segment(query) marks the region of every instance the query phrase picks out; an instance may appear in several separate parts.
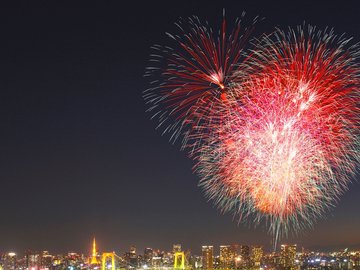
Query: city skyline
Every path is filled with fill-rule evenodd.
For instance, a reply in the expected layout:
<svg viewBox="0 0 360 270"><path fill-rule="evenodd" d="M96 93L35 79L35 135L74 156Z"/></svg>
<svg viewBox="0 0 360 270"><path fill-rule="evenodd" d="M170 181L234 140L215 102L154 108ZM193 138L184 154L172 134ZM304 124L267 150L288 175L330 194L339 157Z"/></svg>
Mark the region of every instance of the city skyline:
<svg viewBox="0 0 360 270"><path fill-rule="evenodd" d="M214 250L214 246L202 246L200 256L182 248L181 244L173 244L172 250L168 251L158 250L151 248L147 248L142 251L137 250L133 245L126 251L120 254L115 251L101 251L97 248L95 237L91 245L91 251L88 253L69 252L60 254L55 254L46 250L40 251L34 251L28 250L23 254L12 252L0 253L0 270L24 270L28 269L35 270L56 270L65 269L72 270L79 269L84 270L88 269L95 270L99 269L103 270L130 269L162 269L166 270L175 269L182 270L189 269L209 270L218 269L229 270L233 269L242 270L260 270L264 269L275 270L321 270L328 269L347 270L355 270L360 269L360 250L349 250L349 249L327 252L307 250L303 248L299 248L296 244L281 244L279 251L275 252L268 252L261 246L255 245L249 246L236 244L219 246L218 252Z"/></svg>
<svg viewBox="0 0 360 270"><path fill-rule="evenodd" d="M222 248L227 252L228 247L236 246L241 247L241 246L254 247L261 247L262 250L267 253L281 253L283 246L291 246L295 245L300 250L304 250L307 252L324 253L339 252L343 250L356 251L360 250L360 246L346 246L333 248L327 247L319 247L315 246L314 248L310 247L302 246L295 242L284 241L278 244L276 250L271 246L262 245L258 243L225 242L220 242L220 244L214 244L210 241L207 243L198 244L196 249L191 249L180 242L174 243L169 246L164 248L162 247L146 245L142 247L137 246L135 241L127 247L120 249L114 249L104 246L98 245L103 241L98 241L96 237L92 237L89 242L87 247L79 250L72 249L72 248L65 250L51 250L46 248L38 249L34 249L30 247L24 250L20 250L16 248L7 250L0 250L0 254L13 253L22 255L28 252L40 252L45 251L57 254L71 253L71 252L89 255L92 259L92 263L95 264L96 262L95 256L104 252L113 252L123 254L130 252L140 255L145 254L147 249L149 249L160 252L174 252L172 253L183 251L190 252L196 255L207 254L204 250L212 249L209 252L215 256L219 256L221 261Z"/></svg>
<svg viewBox="0 0 360 270"><path fill-rule="evenodd" d="M255 227L240 223L230 214L223 215L209 203L198 186L198 178L192 171L193 164L179 148L179 143L169 144L167 136L161 137L154 121L150 121L141 93L149 86L143 77L151 51L150 47L155 44L167 44L166 32L173 32L177 18L196 15L216 26L221 21L224 8L230 22L245 10L250 17L266 17L259 24L259 32L272 32L274 26L284 27L300 25L305 21L322 29L327 26L334 27L337 33L345 33L356 41L360 41L360 3L356 1L306 1L290 3L283 1L247 1L230 1L209 3L208 1L188 1L180 2L154 1L148 4L111 2L102 5L94 1L67 3L34 2L20 4L8 3L0 10L3 23L0 24L3 43L1 73L0 123L2 123L0 165L0 204L2 209L0 227L0 252L15 250L21 252L28 249L64 252L69 247L76 251L83 251L92 237L96 236L99 246L111 250L126 250L133 244L142 250L148 246L164 249L177 242L192 250L201 249L202 244L216 246L237 243L262 245L269 250L274 242L263 223ZM360 185L357 176L334 208L328 210L325 216L310 228L280 239L280 243L294 243L312 249L331 249L360 248Z"/></svg>
<svg viewBox="0 0 360 270"><path fill-rule="evenodd" d="M252 248L260 248L264 254L280 253L284 252L284 248L295 247L297 253L320 253L353 252L360 252L360 247L339 249L340 248L328 249L313 249L301 246L296 243L291 243L285 242L279 243L277 250L270 248L268 249L263 246L256 243L249 244L239 243L223 243L219 245L208 244L206 245L198 245L198 251L191 250L180 243L174 243L170 246L164 249L153 246L147 246L144 248L139 248L134 244L122 250L115 250L99 246L97 238L95 237L90 239L87 247L82 250L73 250L71 248L64 252L58 252L47 249L37 250L29 248L29 249L21 251L13 250L0 250L0 254L9 254L23 255L29 252L37 253L42 252L49 252L53 254L61 254L72 253L83 254L88 256L91 264L100 264L100 260L96 258L103 253L107 253L114 252L120 254L124 254L128 253L132 254L143 255L146 257L146 253L150 250L155 252L166 253L188 252L195 255L204 257L208 256L215 257L219 257L220 264L222 260L227 260L227 255L221 255L231 252L232 247L239 249L239 254L241 254L243 247ZM246 251L250 253L250 250Z"/></svg>

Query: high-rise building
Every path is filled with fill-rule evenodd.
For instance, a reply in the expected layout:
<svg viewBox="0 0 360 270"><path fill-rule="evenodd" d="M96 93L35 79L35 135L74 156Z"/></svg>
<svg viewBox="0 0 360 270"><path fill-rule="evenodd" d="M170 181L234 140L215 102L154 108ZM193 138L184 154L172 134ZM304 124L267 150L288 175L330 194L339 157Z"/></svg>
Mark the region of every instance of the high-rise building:
<svg viewBox="0 0 360 270"><path fill-rule="evenodd" d="M260 246L253 246L251 250L251 259L253 266L257 269L259 269L261 264L261 262L263 258L263 253L264 255L263 248Z"/></svg>
<svg viewBox="0 0 360 270"><path fill-rule="evenodd" d="M248 268L250 265L250 247L246 245L242 245L241 247L240 245L240 262L238 263L241 268Z"/></svg>
<svg viewBox="0 0 360 270"><path fill-rule="evenodd" d="M189 257L189 264L192 268L193 269L195 270L203 268L202 267L202 256L193 255Z"/></svg>
<svg viewBox="0 0 360 270"><path fill-rule="evenodd" d="M213 250L213 246L202 246L202 265L204 270L210 270L214 268L213 263L214 265Z"/></svg>
<svg viewBox="0 0 360 270"><path fill-rule="evenodd" d="M221 247L220 245L220 268L227 269L234 268L236 253L236 251L235 246L226 245L222 245Z"/></svg>
<svg viewBox="0 0 360 270"><path fill-rule="evenodd" d="M41 257L39 253L28 250L25 255L25 265L27 269L37 270L41 268Z"/></svg>
<svg viewBox="0 0 360 270"><path fill-rule="evenodd" d="M135 246L131 246L129 252L126 252L124 256L125 261L133 267L137 267L139 263L139 258L136 253L136 248Z"/></svg>
<svg viewBox="0 0 360 270"><path fill-rule="evenodd" d="M151 264L151 262L153 255L153 249L151 248L145 248L144 253L144 259L147 264Z"/></svg>
<svg viewBox="0 0 360 270"><path fill-rule="evenodd" d="M52 254L51 256L48 251L43 251L42 253L41 251L40 258L40 263L41 269L47 270L51 268L52 266L52 262L53 258Z"/></svg>
<svg viewBox="0 0 360 270"><path fill-rule="evenodd" d="M296 269L296 265L295 263L297 247L296 245L286 245L284 243L281 247L280 266L285 270L292 270Z"/></svg>
<svg viewBox="0 0 360 270"><path fill-rule="evenodd" d="M131 246L130 249L130 254L136 254L136 247L135 246Z"/></svg>
<svg viewBox="0 0 360 270"><path fill-rule="evenodd" d="M15 253L11 252L9 252L4 256L3 269L6 270L15 270L17 267L16 262L17 264L17 257Z"/></svg>
<svg viewBox="0 0 360 270"><path fill-rule="evenodd" d="M173 244L173 253L175 254L177 252L181 252L181 247L182 249L181 244Z"/></svg>

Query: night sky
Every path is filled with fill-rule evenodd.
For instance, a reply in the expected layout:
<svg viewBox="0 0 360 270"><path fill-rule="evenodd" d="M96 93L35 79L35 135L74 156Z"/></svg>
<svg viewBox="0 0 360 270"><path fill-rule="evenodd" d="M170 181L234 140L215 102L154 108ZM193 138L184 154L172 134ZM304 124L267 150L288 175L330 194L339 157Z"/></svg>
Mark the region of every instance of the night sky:
<svg viewBox="0 0 360 270"><path fill-rule="evenodd" d="M62 1L18 2L11 6L0 6L1 59L0 106L1 139L0 144L0 253L12 250L22 253L26 250L48 250L53 253L66 251L89 252L92 239L96 235L100 251L113 251L123 254L133 243L141 253L146 246L170 250L173 243L179 243L197 253L203 244L261 244L269 249L272 237L266 233L265 227L254 228L236 223L230 215L222 215L204 197L197 185L198 177L192 174L192 162L179 149L179 145L171 145L166 136L161 137L147 113L141 92L149 86L143 76L153 44L170 44L164 32L174 32L177 18L197 15L216 28L222 18L222 11L225 7L229 22L245 10L250 18L259 15L266 18L256 29L260 32L270 32L276 26L283 27L300 25L305 21L321 28L332 26L338 34L345 32L360 42L360 1L239 1L182 1L146 2L130 1L126 3L119 1L73 1L65 5ZM315 224L314 228L283 241L310 248L330 248L360 247L360 183L355 180L336 208L328 213L326 219Z"/></svg>

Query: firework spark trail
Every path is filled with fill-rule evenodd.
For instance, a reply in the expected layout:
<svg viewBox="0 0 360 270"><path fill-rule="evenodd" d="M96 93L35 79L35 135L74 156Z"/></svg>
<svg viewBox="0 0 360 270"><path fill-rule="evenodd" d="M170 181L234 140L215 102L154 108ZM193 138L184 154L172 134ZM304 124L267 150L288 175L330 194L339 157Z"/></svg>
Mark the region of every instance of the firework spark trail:
<svg viewBox="0 0 360 270"><path fill-rule="evenodd" d="M355 63L359 56L358 47L348 45L349 40L336 36L330 31L321 32L309 26L307 31L301 28L296 31L290 29L288 35L278 29L273 35L260 40L258 46L246 68L242 68L238 75L238 96L229 108L224 122L220 125L214 126L212 134L198 150L196 158L198 162L195 169L201 178L200 183L209 198L213 200L223 212L229 211L238 215L240 220L255 219L255 224L264 219L269 223L270 230L278 240L278 235L309 226L337 201L338 197L344 192L359 163L359 66Z"/></svg>
<svg viewBox="0 0 360 270"><path fill-rule="evenodd" d="M226 100L232 81L231 76L237 69L242 60L242 52L255 22L255 18L250 28L243 28L240 19L236 21L232 31L228 35L226 22L224 17L221 28L218 34L214 34L212 29L207 24L203 25L197 17L192 17L176 24L180 31L178 35L167 34L176 44L176 50L168 47L155 46L152 48L156 51L152 56L152 60L159 66L147 68L146 75L150 78L156 77L160 74L160 79L152 82L152 87L144 92L144 98L149 107L148 111L153 112L153 118L157 118L159 122L158 126L163 128L163 133L171 133L170 141L175 141L181 136L183 141L183 146L189 146L188 139L192 132L194 126L206 126L204 119L211 121L211 117L206 117L218 111L217 107L222 100Z"/></svg>

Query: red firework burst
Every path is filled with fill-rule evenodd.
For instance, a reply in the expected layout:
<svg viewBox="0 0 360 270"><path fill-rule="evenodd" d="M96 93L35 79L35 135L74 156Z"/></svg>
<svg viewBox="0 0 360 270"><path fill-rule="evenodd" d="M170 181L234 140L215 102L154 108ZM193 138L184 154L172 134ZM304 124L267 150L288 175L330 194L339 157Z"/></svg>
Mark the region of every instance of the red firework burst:
<svg viewBox="0 0 360 270"><path fill-rule="evenodd" d="M164 133L168 132L172 134L171 140L174 141L183 134L183 145L188 145L188 138L195 126L207 126L206 121L211 121L211 114L218 111L217 106L226 99L228 93L231 89L232 79L232 74L237 71L239 64L242 60L242 52L247 41L252 28L243 28L238 19L229 35L224 17L219 33L215 34L207 24L203 25L197 17L192 17L176 24L180 31L178 35L167 34L175 43L176 48L172 49L168 47L155 46L152 48L156 51L152 56L152 61L160 63L160 67L148 67L145 75L151 77L160 75L161 80L156 80L152 82L153 87L144 92L144 98L149 107L148 111L153 112L153 118L157 118L160 126L164 127Z"/></svg>
<svg viewBox="0 0 360 270"><path fill-rule="evenodd" d="M270 231L277 236L282 232L298 229L309 225L334 203L346 187L355 171L360 159L358 151L359 143L359 80L360 70L356 60L359 54L357 46L349 46L349 39L335 36L332 31L318 31L309 26L306 32L301 27L297 31L291 30L286 34L278 29L272 36L263 38L254 52L251 59L238 75L238 98L232 102L221 125L212 126L212 134L198 150L196 170L201 178L201 184L209 197L224 211L236 212L243 221L245 217L254 216L257 222L264 218L270 222Z"/></svg>
<svg viewBox="0 0 360 270"><path fill-rule="evenodd" d="M145 91L144 98L165 132L171 132L173 141L183 135L183 146L191 150L190 154L196 162L195 171L200 175L200 184L209 198L224 212L231 212L238 216L240 221L248 221L257 224L263 220L268 222L270 232L278 238L280 234L310 226L330 207L334 205L347 186L355 172L360 160L359 150L359 100L360 73L358 45L350 46L350 39L335 35L332 30L319 31L310 26L284 32L279 30L268 36L263 36L251 52L245 55L244 48L251 29L242 29L238 20L234 29L227 35L225 18L218 35L214 34L210 27L202 25L197 17L193 17L177 24L181 33L177 35L167 34L176 43L177 49L154 46L161 56L153 54L152 60L160 63L160 67L147 69L147 76L160 75L161 79L152 82L153 87Z"/></svg>

